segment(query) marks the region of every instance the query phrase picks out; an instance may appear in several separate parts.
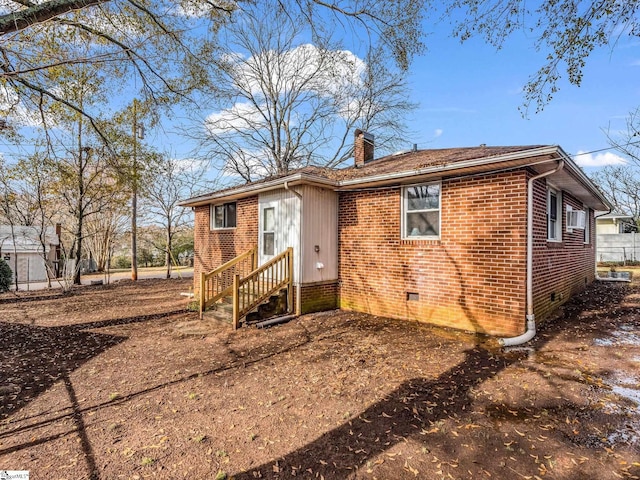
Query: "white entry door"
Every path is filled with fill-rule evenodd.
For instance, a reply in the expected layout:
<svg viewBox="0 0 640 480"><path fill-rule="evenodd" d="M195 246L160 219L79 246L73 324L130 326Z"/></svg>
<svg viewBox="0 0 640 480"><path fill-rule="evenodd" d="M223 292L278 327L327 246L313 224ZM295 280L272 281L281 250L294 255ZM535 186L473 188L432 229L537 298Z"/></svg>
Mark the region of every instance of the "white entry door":
<svg viewBox="0 0 640 480"><path fill-rule="evenodd" d="M283 236L279 234L277 218L277 201L264 202L260 204L259 245L259 263L264 264L284 249L281 244Z"/></svg>

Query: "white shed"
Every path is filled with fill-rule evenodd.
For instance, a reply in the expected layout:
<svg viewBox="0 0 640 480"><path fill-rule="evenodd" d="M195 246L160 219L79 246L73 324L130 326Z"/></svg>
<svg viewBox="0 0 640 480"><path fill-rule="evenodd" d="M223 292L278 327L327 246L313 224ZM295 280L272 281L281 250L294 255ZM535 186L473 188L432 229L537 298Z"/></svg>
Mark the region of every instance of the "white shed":
<svg viewBox="0 0 640 480"><path fill-rule="evenodd" d="M48 227L43 231L39 226L16 226L0 225L0 257L6 261L14 274L17 272L18 283L39 282L46 281L48 277L47 263L52 271L57 260L59 237L54 227Z"/></svg>

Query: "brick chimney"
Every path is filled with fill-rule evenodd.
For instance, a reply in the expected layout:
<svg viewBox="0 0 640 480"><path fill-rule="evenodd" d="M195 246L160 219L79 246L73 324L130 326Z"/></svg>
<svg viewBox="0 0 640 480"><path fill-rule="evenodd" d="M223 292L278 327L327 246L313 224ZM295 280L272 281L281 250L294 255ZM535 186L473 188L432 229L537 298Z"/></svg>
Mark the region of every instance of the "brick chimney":
<svg viewBox="0 0 640 480"><path fill-rule="evenodd" d="M355 167L358 168L363 167L368 162L374 159L374 135L363 131L357 128L355 132L354 151Z"/></svg>

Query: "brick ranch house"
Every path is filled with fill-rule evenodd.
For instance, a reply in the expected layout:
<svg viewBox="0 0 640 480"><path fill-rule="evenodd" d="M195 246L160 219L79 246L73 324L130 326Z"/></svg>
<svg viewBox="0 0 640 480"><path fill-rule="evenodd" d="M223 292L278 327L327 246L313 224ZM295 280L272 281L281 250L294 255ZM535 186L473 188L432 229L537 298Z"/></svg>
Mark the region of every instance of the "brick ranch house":
<svg viewBox="0 0 640 480"><path fill-rule="evenodd" d="M200 273L211 270L256 245L259 266L288 247L292 247L296 311L302 313L337 308L402 319L409 319L492 335L508 337L535 332L534 318L542 321L571 296L595 279L595 242L594 211L611 209L604 196L559 146L476 147L410 151L374 159L373 136L357 130L355 141L355 165L344 169L328 169L310 166L282 175L192 198L181 203L195 210L195 289L199 288Z"/></svg>

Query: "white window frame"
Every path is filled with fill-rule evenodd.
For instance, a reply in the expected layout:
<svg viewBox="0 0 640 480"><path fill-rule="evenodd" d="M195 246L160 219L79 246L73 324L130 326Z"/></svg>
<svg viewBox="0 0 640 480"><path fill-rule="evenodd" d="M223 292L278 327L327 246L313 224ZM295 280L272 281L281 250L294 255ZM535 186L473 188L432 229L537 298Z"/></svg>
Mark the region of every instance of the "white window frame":
<svg viewBox="0 0 640 480"><path fill-rule="evenodd" d="M237 228L238 214L237 206L237 202L233 201L234 202L227 202L218 204L214 204L210 205L210 230L231 230ZM226 225L227 222L226 213L223 221L224 225L222 226L216 226L215 223L216 218L215 217L215 211L216 207L224 207L230 204L235 204L235 213L236 211L235 220L235 225L231 226Z"/></svg>
<svg viewBox="0 0 640 480"><path fill-rule="evenodd" d="M562 219L563 221L562 195L561 191L550 186L547 187L546 216L547 241L552 242L562 242ZM556 198L556 217L553 229L554 236L551 235L552 228L551 225L551 200L553 194Z"/></svg>
<svg viewBox="0 0 640 480"><path fill-rule="evenodd" d="M589 207L583 205L583 209L585 213L585 220L584 237L583 242L586 246L586 244L590 244L590 211Z"/></svg>
<svg viewBox="0 0 640 480"><path fill-rule="evenodd" d="M401 229L401 238L404 240L439 240L441 235L442 225L442 181L435 181L433 182L429 182L409 185L402 187ZM410 213L431 212L436 211L438 212L438 233L435 235L429 235L411 236L406 233L407 214ZM438 209L408 210L408 195L407 193L410 188L426 186L430 186L433 185L438 185Z"/></svg>

